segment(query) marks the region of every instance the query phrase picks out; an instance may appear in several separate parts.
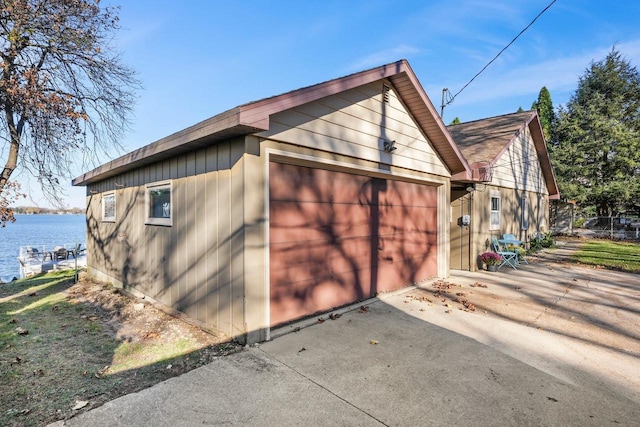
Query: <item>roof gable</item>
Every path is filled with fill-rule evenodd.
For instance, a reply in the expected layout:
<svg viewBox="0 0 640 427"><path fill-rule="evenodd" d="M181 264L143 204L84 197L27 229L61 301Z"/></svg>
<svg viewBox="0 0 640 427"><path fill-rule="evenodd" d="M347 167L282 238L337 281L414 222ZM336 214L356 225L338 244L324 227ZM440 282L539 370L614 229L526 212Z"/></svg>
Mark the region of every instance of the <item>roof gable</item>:
<svg viewBox="0 0 640 427"><path fill-rule="evenodd" d="M230 138L269 130L269 117L274 114L350 89L386 78L394 87L402 101L432 144L445 164L452 174L468 174L470 169L460 150L453 140L411 68L405 59L393 63L275 96L236 107L153 143L120 157L74 179L72 185L87 185L147 164L161 160Z"/></svg>
<svg viewBox="0 0 640 427"><path fill-rule="evenodd" d="M507 151L521 133L528 127L532 137L544 179L551 199L559 199L559 192L537 111L526 111L453 125L447 127L458 147L473 169L484 168L495 165L502 154ZM481 174L473 174L478 177Z"/></svg>

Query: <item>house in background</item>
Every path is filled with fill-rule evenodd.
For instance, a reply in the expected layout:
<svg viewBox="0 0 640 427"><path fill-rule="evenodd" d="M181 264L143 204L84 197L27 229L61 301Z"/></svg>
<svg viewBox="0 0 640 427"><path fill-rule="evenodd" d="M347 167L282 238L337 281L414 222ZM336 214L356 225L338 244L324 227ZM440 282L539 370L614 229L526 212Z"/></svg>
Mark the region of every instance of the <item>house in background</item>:
<svg viewBox="0 0 640 427"><path fill-rule="evenodd" d="M73 184L87 187L87 247L89 276L136 292L175 309L230 336L243 338L249 343L269 339L271 327L428 279L449 276L451 176L471 177L471 169L408 64L405 60L236 107L107 163L75 179ZM505 219L516 196L500 192ZM523 183L530 195L543 190L543 184ZM503 160L493 165L497 177ZM470 197L462 189L457 199ZM520 155L503 149L501 155ZM543 203L531 198L531 204Z"/></svg>
<svg viewBox="0 0 640 427"><path fill-rule="evenodd" d="M559 199L559 193L537 112L529 111L490 118L448 126L449 131L471 168L471 176L462 174L452 177L451 210L452 217L450 234L451 268L474 271L480 267L478 259L480 254L490 249L491 236L500 238L505 233L514 234L519 240L526 242L536 233L549 231L549 201Z"/></svg>

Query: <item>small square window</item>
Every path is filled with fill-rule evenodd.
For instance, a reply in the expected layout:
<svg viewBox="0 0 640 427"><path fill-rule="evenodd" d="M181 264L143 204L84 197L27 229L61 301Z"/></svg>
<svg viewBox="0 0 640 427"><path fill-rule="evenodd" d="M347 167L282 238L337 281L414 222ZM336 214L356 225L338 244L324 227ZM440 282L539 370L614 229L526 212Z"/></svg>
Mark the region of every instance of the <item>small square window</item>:
<svg viewBox="0 0 640 427"><path fill-rule="evenodd" d="M116 200L115 193L107 193L102 195L102 221L107 222L115 222L116 218Z"/></svg>
<svg viewBox="0 0 640 427"><path fill-rule="evenodd" d="M146 203L147 209L146 220L146 224L172 226L172 193L171 182L165 183L149 184L146 188Z"/></svg>

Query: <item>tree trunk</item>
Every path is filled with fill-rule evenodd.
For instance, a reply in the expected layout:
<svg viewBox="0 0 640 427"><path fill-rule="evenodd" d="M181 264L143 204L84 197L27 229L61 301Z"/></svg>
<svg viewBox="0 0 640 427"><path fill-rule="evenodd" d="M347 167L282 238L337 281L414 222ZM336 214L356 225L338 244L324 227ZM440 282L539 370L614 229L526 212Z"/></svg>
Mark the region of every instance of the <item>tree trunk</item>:
<svg viewBox="0 0 640 427"><path fill-rule="evenodd" d="M0 176L0 198L7 182L17 166L19 147L21 133L22 119L19 123L20 128L16 128L12 109L9 107L5 107L5 111L6 121L10 136L10 144L8 158Z"/></svg>

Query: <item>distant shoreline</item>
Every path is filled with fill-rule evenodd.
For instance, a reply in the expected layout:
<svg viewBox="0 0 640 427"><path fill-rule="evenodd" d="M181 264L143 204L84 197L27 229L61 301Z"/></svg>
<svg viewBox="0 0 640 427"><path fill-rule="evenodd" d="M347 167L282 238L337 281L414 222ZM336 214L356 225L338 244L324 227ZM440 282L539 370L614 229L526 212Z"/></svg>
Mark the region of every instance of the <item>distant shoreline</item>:
<svg viewBox="0 0 640 427"><path fill-rule="evenodd" d="M12 208L15 215L46 215L44 214L53 215L85 215L86 213L85 209L76 208L66 209L55 209L32 207L18 207Z"/></svg>

